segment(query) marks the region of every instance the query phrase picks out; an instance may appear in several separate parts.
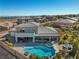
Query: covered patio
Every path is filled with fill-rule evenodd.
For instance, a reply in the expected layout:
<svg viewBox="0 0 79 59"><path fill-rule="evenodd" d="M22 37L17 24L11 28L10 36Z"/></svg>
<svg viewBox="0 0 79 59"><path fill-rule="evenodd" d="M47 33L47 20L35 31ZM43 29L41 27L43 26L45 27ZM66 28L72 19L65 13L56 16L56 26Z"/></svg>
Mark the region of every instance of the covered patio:
<svg viewBox="0 0 79 59"><path fill-rule="evenodd" d="M40 35L36 35L32 37L16 37L15 42L18 43L31 42L48 42L57 41L58 39L58 37L53 36L49 36L45 35L47 36L43 35L44 36Z"/></svg>
<svg viewBox="0 0 79 59"><path fill-rule="evenodd" d="M58 40L58 37L56 36L57 37L53 36L51 35L53 34L36 34L35 37L35 42L49 42Z"/></svg>

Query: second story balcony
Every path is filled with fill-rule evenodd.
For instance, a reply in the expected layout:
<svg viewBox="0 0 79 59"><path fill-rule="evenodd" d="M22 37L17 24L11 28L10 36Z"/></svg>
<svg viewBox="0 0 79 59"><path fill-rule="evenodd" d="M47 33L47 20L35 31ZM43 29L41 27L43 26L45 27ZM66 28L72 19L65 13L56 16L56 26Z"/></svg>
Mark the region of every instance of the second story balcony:
<svg viewBox="0 0 79 59"><path fill-rule="evenodd" d="M16 31L15 36L20 37L33 37L35 33L31 33L21 32L17 32Z"/></svg>

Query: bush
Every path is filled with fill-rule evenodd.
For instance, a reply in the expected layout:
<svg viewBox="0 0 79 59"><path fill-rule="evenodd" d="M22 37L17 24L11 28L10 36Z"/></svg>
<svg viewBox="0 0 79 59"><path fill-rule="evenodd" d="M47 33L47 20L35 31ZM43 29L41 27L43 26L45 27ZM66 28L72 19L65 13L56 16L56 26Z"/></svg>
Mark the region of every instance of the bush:
<svg viewBox="0 0 79 59"><path fill-rule="evenodd" d="M31 54L30 58L33 59L38 59L38 57L36 55L32 54Z"/></svg>
<svg viewBox="0 0 79 59"><path fill-rule="evenodd" d="M29 54L26 52L23 54L26 56Z"/></svg>
<svg viewBox="0 0 79 59"><path fill-rule="evenodd" d="M6 44L11 47L13 46L13 43L9 41L5 41Z"/></svg>

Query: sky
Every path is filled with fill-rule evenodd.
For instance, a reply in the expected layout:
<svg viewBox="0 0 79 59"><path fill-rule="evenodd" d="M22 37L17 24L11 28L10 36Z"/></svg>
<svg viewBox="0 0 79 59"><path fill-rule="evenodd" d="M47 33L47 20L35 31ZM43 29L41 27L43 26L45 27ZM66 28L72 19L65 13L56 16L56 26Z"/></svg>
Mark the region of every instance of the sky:
<svg viewBox="0 0 79 59"><path fill-rule="evenodd" d="M79 0L0 0L0 16L23 16L38 15L58 15L71 14L75 14L79 13Z"/></svg>

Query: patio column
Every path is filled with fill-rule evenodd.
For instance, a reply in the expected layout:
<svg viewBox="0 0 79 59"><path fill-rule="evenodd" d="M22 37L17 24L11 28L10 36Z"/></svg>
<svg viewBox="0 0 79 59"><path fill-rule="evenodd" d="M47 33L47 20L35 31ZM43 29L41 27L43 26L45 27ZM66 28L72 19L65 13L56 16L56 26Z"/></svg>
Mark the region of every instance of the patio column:
<svg viewBox="0 0 79 59"><path fill-rule="evenodd" d="M51 36L49 36L49 42L51 42Z"/></svg>
<svg viewBox="0 0 79 59"><path fill-rule="evenodd" d="M35 37L33 35L33 42L35 42Z"/></svg>
<svg viewBox="0 0 79 59"><path fill-rule="evenodd" d="M18 41L17 37L16 36L15 38L16 44Z"/></svg>
<svg viewBox="0 0 79 59"><path fill-rule="evenodd" d="M59 41L59 36L58 36L56 41Z"/></svg>

